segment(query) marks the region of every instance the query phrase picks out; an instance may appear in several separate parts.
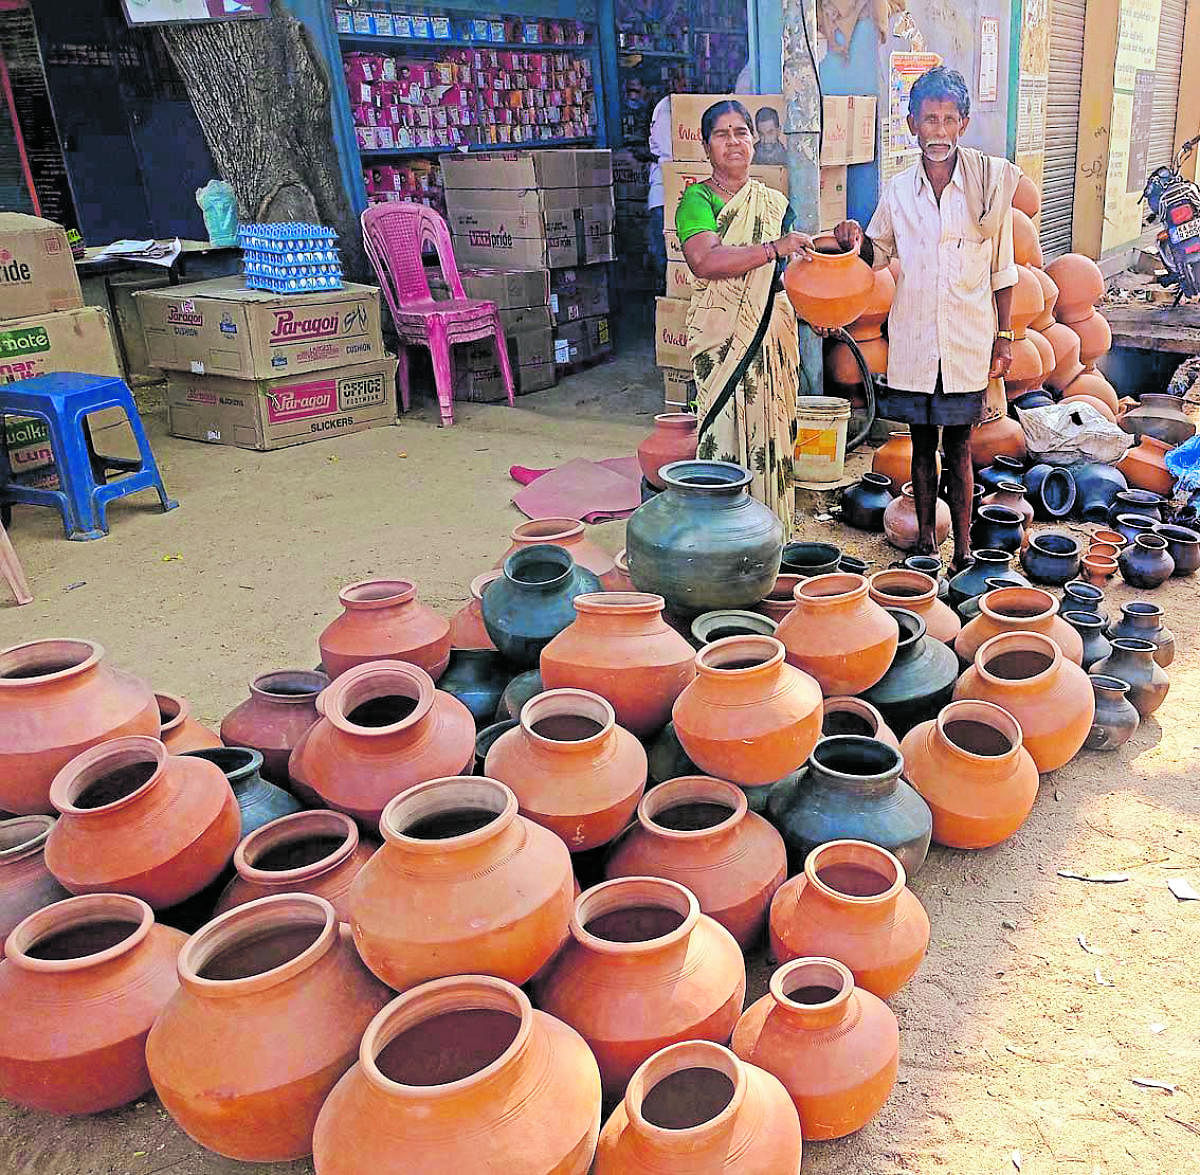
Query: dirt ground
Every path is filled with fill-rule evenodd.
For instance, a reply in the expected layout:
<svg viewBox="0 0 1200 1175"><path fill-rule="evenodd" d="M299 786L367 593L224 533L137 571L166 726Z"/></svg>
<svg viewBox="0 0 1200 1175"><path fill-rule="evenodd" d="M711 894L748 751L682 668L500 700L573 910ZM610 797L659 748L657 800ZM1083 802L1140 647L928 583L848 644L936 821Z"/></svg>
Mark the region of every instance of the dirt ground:
<svg viewBox="0 0 1200 1175"><path fill-rule="evenodd" d="M1016 836L996 849L974 853L935 849L913 885L932 918L931 950L916 978L890 1002L901 1023L901 1081L880 1117L849 1140L806 1146L804 1170L812 1175L935 1172L1193 1173L1200 1171L1200 1038L1196 1006L1200 903L1179 902L1166 887L1169 877L1185 877L1200 889L1200 730L1193 726L1200 696L1199 621L1194 582L1184 579L1156 592L1179 643L1167 702L1115 755L1086 754L1044 779L1034 813ZM644 433L662 387L644 351L599 368L508 408L459 405L454 429L441 430L427 407L393 427L267 454L171 440L160 408L148 405L147 418L167 483L182 508L162 516L148 494L112 506L110 537L91 543L65 543L55 514L18 506L12 534L38 599L19 610L0 592L0 647L41 636L76 635L99 640L114 661L191 700L200 720L216 725L260 670L315 664L317 632L335 615L340 584L376 574L412 578L427 603L448 613L465 600L468 581L498 558L519 515L510 502L509 465L549 466L570 458L628 454ZM251 1171L309 1172L307 1161L268 1167L227 1161L199 1149L151 1098L118 1112L65 1121L0 1105L0 1170L43 1175L222 1175ZM815 518L819 503L800 514L799 535L829 537L881 568L895 557L881 541ZM623 523L590 528L592 537L612 552L623 546ZM1057 870L1128 875L1120 884L1096 884L1059 877ZM754 959L749 999L764 993L770 965ZM1135 594L1119 584L1108 595L1111 609ZM1138 1085L1135 1078L1167 1083L1175 1092Z"/></svg>

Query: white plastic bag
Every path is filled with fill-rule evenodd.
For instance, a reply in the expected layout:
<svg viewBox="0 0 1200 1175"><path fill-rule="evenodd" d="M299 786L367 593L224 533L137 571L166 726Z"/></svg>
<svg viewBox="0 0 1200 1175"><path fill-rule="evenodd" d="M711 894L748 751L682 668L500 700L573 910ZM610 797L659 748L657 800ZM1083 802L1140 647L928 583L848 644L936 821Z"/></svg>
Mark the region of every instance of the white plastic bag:
<svg viewBox="0 0 1200 1175"><path fill-rule="evenodd" d="M1017 408L1017 415L1025 436L1030 457L1052 465L1067 466L1088 462L1113 463L1119 460L1134 442L1134 438L1090 404L1068 400L1055 404L1024 410Z"/></svg>

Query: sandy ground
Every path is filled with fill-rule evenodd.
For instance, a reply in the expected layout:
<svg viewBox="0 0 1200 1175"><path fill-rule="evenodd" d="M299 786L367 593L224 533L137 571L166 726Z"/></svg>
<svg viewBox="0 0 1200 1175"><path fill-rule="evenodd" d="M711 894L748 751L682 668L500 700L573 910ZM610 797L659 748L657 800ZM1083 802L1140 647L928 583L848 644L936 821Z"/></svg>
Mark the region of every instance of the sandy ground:
<svg viewBox="0 0 1200 1175"><path fill-rule="evenodd" d="M804 1169L812 1174L922 1172L1194 1173L1200 1170L1200 1045L1196 1004L1200 903L1177 902L1167 888L1168 877L1184 876L1200 889L1200 733L1193 724L1200 695L1196 586L1179 580L1156 593L1180 644L1167 703L1116 755L1087 754L1043 780L1036 808L1022 831L997 849L972 854L935 849L913 885L933 919L931 951L916 979L890 1002L901 1022L901 1081L878 1120L850 1139L806 1147ZM148 404L148 423L178 510L162 516L146 494L111 508L111 536L94 543L67 543L52 512L17 507L13 535L38 599L21 610L0 596L0 647L39 636L78 635L97 639L115 661L190 699L199 718L213 724L244 696L245 682L262 669L315 664L317 632L336 614L339 585L374 574L415 579L426 602L449 613L464 600L469 579L497 559L518 516L510 500L509 465L548 466L569 458L628 454L640 438L662 393L644 351L507 408L461 405L453 430L440 430L426 408L400 425L266 455L169 439L161 411ZM0 1106L0 1170L45 1175L222 1175L249 1171L310 1172L307 1161L270 1167L231 1162L200 1150L151 1098L121 1111L69 1122ZM879 568L895 557L880 541L816 519L810 506L800 515L800 535L832 537ZM1060 878L1056 870L1127 873L1126 882L1106 886ZM592 537L613 552L624 544L622 523L592 528ZM769 964L752 959L750 999L764 992ZM1120 585L1109 594L1112 609L1134 594ZM1176 1092L1138 1086L1135 1077L1169 1083Z"/></svg>

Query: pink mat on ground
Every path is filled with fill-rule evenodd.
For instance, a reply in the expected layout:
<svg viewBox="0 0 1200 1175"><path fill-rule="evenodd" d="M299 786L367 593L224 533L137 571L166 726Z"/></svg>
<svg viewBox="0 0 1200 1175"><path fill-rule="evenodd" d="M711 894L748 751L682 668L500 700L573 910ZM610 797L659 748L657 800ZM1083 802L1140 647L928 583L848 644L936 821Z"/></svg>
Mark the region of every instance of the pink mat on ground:
<svg viewBox="0 0 1200 1175"><path fill-rule="evenodd" d="M636 456L594 461L575 459L553 469L542 471L513 466L509 474L526 487L512 496L513 503L531 519L547 517L569 517L592 523L626 517L641 504L641 473Z"/></svg>

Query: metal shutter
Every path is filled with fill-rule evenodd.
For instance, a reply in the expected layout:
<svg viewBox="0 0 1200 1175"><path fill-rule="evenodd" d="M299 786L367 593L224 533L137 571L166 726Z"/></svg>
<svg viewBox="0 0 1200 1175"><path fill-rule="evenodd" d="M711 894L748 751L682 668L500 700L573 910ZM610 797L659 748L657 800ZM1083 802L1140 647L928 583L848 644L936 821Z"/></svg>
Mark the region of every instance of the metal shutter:
<svg viewBox="0 0 1200 1175"><path fill-rule="evenodd" d="M1171 163L1174 153L1175 125L1178 105L1187 0L1162 0L1156 64L1156 77L1148 159L1148 170ZM1136 177L1140 183L1143 177Z"/></svg>
<svg viewBox="0 0 1200 1175"><path fill-rule="evenodd" d="M1072 221L1081 94L1086 0L1052 0L1043 187L1043 200L1040 225L1041 244L1047 259L1069 252L1072 244ZM1182 6L1185 0L1170 0Z"/></svg>

